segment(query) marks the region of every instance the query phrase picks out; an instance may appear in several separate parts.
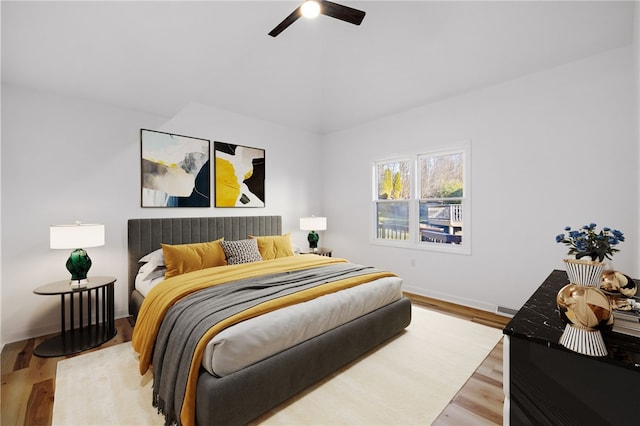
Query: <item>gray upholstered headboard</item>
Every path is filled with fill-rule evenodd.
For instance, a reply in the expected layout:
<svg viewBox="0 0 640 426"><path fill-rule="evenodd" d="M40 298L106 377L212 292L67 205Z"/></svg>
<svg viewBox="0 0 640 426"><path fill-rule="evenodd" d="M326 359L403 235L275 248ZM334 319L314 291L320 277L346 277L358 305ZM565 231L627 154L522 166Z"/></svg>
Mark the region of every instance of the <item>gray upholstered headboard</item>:
<svg viewBox="0 0 640 426"><path fill-rule="evenodd" d="M231 240L245 239L250 235L280 235L282 231L282 216L246 216L242 217L217 217L128 219L128 292L130 301L135 288L135 278L140 266L139 259L145 255L161 247L160 243L173 244L182 244L211 241L220 238Z"/></svg>

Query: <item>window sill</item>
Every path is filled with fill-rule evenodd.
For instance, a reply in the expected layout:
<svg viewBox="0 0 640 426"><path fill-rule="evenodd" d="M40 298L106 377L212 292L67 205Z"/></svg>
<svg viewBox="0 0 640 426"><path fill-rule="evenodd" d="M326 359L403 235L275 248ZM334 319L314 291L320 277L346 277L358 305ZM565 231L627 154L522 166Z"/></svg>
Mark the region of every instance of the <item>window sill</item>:
<svg viewBox="0 0 640 426"><path fill-rule="evenodd" d="M399 241L374 239L370 241L371 245L383 246L388 247L405 249L437 252L464 255L471 255L471 251L469 245L460 245L437 243L422 242L418 243L410 241Z"/></svg>

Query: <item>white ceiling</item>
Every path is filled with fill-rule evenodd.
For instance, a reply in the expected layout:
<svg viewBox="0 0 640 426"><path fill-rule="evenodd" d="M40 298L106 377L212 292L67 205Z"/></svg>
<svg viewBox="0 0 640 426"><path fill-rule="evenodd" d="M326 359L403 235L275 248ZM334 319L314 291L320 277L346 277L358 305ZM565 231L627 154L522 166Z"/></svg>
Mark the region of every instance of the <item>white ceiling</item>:
<svg viewBox="0 0 640 426"><path fill-rule="evenodd" d="M575 2L471 1L365 1L333 0L367 12L361 27L323 16L315 20L300 19L275 39L266 34L300 3L293 1L244 1L38 2L2 0L2 81L173 117L190 102L198 102L321 134L329 133L382 116L531 73L632 43L634 1Z"/></svg>

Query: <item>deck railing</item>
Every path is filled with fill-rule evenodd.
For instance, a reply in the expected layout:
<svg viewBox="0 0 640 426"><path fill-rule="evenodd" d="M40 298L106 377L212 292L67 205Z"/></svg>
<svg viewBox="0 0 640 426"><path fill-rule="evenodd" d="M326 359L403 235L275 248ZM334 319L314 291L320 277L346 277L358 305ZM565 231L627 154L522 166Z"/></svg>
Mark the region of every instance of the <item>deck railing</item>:
<svg viewBox="0 0 640 426"><path fill-rule="evenodd" d="M462 205L458 204L452 204L448 205L429 206L428 208L427 215L430 220L446 220L452 222L462 222Z"/></svg>
<svg viewBox="0 0 640 426"><path fill-rule="evenodd" d="M377 238L383 239L396 240L409 240L409 229L408 224L404 223L400 224L396 223L392 223L395 221L385 221L385 222L378 224L377 234Z"/></svg>
<svg viewBox="0 0 640 426"><path fill-rule="evenodd" d="M452 204L454 205L449 205L450 219L453 222L461 222L462 220L462 205L458 204Z"/></svg>
<svg viewBox="0 0 640 426"><path fill-rule="evenodd" d="M377 238L381 239L396 240L408 240L410 235L408 223L394 220L385 220L378 224L377 233ZM435 215L437 219L429 215L430 219L437 223L437 226L442 226L444 221L448 222L447 226L451 226L462 221L462 207L459 203L446 206L440 206L436 208L440 211ZM461 241L461 235L455 235L449 234L434 227L428 227L425 229L421 229L421 233L420 237L422 241L441 242L459 244Z"/></svg>

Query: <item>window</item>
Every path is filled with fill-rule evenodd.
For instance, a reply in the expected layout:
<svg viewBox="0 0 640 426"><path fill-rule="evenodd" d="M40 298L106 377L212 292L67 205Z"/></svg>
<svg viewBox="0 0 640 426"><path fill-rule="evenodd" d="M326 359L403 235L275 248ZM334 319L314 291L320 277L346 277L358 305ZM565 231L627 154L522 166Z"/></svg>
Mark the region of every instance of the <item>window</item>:
<svg viewBox="0 0 640 426"><path fill-rule="evenodd" d="M469 220L470 212L468 175L469 165L469 144L455 149L416 154L412 157L400 159L379 161L374 164L374 181L375 195L374 199L375 221L374 242L383 244L466 253L470 252L469 233Z"/></svg>
<svg viewBox="0 0 640 426"><path fill-rule="evenodd" d="M409 215L412 185L411 184L411 161L407 159L378 162L375 167L377 192L376 197L376 221L378 225L376 233L378 239L397 240L409 240Z"/></svg>

